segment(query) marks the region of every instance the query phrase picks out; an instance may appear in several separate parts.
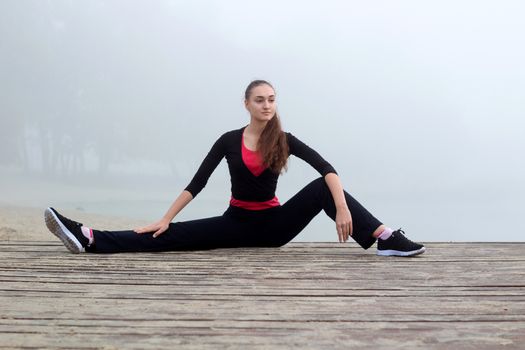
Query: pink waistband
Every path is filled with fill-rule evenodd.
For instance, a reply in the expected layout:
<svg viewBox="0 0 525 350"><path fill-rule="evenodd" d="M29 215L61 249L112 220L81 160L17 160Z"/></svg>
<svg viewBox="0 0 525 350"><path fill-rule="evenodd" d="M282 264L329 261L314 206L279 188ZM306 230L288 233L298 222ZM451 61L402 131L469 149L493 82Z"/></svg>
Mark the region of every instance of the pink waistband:
<svg viewBox="0 0 525 350"><path fill-rule="evenodd" d="M230 201L230 205L238 207L249 210L260 210L267 209L281 205L280 204L278 198L276 197L270 200L262 202L255 202L238 200L236 199L232 196Z"/></svg>

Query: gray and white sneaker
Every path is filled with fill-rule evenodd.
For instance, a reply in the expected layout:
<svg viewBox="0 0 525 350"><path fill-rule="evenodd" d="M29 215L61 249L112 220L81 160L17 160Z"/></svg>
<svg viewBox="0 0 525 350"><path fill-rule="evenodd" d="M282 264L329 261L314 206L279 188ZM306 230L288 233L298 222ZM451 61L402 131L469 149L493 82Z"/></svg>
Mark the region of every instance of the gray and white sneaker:
<svg viewBox="0 0 525 350"><path fill-rule="evenodd" d="M392 235L388 239L384 240L379 239L377 247L377 255L384 256L412 256L424 253L426 249L423 245L414 242L405 237L403 230L399 229L392 233Z"/></svg>
<svg viewBox="0 0 525 350"><path fill-rule="evenodd" d="M85 252L85 247L89 245L89 240L83 234L81 230L82 224L67 218L58 213L54 208L49 207L45 211L45 220L47 228L56 236L58 237L69 251L73 253L81 253Z"/></svg>

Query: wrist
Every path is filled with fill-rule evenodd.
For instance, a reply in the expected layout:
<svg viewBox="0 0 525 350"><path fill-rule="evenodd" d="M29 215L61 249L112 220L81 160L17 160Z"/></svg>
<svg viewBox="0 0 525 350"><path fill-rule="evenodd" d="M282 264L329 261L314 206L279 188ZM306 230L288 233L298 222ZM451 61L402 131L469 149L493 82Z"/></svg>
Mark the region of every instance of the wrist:
<svg viewBox="0 0 525 350"><path fill-rule="evenodd" d="M348 208L347 204L346 203L345 201L344 203L340 203L336 204L336 210L347 210Z"/></svg>
<svg viewBox="0 0 525 350"><path fill-rule="evenodd" d="M172 220L172 219L165 217L164 217L159 221L164 224L169 224Z"/></svg>

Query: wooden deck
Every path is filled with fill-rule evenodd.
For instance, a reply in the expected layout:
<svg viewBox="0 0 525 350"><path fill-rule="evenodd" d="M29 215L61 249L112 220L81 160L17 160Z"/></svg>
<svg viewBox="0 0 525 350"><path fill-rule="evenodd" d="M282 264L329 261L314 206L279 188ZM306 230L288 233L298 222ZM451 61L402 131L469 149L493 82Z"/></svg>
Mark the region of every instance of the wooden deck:
<svg viewBox="0 0 525 350"><path fill-rule="evenodd" d="M376 349L523 349L525 345L525 243L429 243L425 254L412 258L387 258L374 256L375 250L363 251L354 244L322 243L293 243L281 248L249 249L227 249L193 252L99 255L72 255L58 242L3 241L0 245L0 348L64 348L87 349L101 348L170 349L345 349L349 348Z"/></svg>

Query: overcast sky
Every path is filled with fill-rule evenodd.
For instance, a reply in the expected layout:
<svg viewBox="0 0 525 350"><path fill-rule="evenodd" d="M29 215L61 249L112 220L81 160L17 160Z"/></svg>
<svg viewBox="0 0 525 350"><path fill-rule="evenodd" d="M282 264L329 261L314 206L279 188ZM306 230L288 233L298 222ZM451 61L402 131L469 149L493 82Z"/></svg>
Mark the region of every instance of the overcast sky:
<svg viewBox="0 0 525 350"><path fill-rule="evenodd" d="M4 0L0 2L0 133L5 143L0 155L0 171L4 173L4 202L45 205L46 198L104 213L105 206L92 204L121 197L93 195L68 197L71 188L112 190L100 178L120 178L127 186L128 198L146 198L159 201L159 208L144 215L155 221L184 188L216 138L224 132L248 124L249 118L242 104L244 88L253 78L269 79L276 87L283 127L321 153L337 169L346 188L387 225L408 227L413 238L424 240L523 240L525 224L519 219L524 212L525 90L525 4L521 1L221 1L52 1ZM183 218L223 213L229 197L229 178L224 164L218 168L207 188L197 197ZM319 174L293 158L288 173L281 178L277 194L283 202ZM331 221L320 217L298 240L336 240ZM7 192L9 188L26 187L44 180L53 183L54 192L43 191L38 199L23 191ZM135 216L138 209L112 206L111 214ZM66 174L79 174L74 182Z"/></svg>

